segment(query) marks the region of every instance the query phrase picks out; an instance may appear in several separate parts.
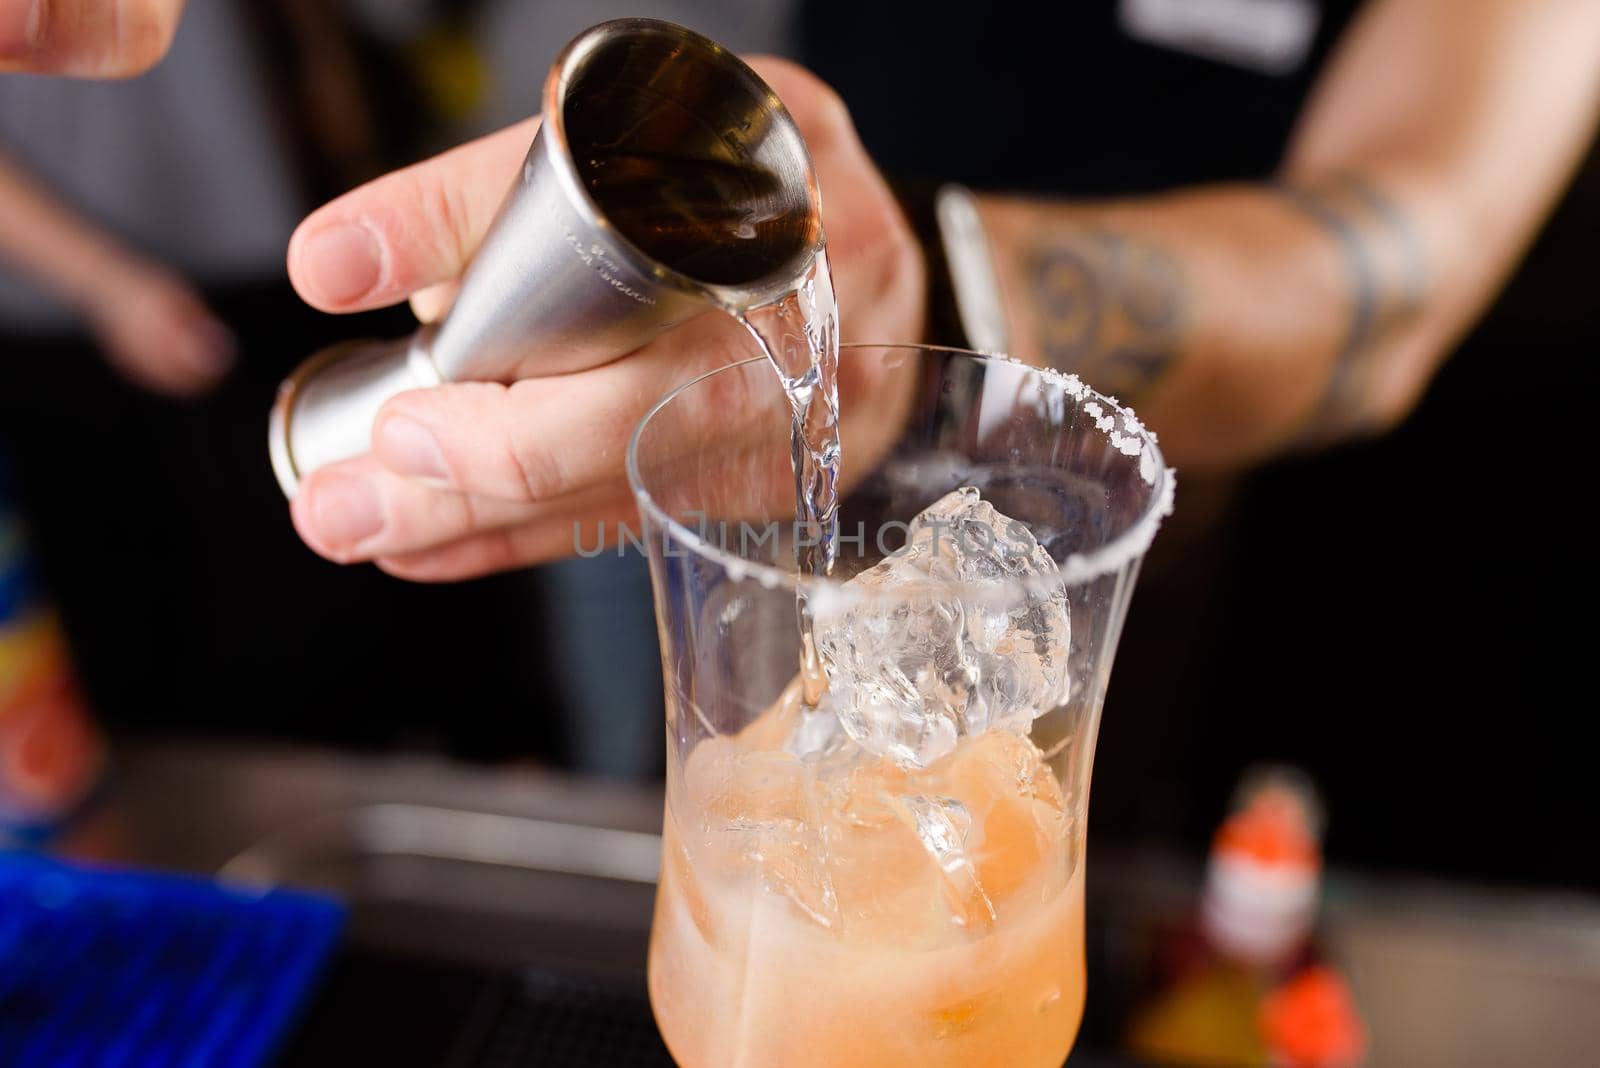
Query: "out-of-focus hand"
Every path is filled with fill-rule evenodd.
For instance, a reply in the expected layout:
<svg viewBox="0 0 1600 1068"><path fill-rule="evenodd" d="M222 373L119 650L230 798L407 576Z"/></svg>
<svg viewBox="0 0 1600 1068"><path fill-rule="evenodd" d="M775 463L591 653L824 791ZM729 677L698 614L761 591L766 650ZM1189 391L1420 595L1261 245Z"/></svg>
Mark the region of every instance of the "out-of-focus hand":
<svg viewBox="0 0 1600 1068"><path fill-rule="evenodd" d="M665 392L693 375L752 355L749 336L727 316L708 312L602 368L511 384L463 383L403 394L390 402L373 425L373 454L329 466L306 477L291 506L296 527L312 549L337 562L373 560L390 573L419 580L455 579L559 557L574 551L574 525L634 518L635 510L623 473L626 444L636 423ZM519 168L535 129L531 120L360 188L315 212L297 230L289 249L290 276L303 298L326 311L355 311L409 299L424 320L439 315ZM785 60L759 59L752 64L784 100L809 145L824 195L823 218L846 341L918 341L923 317L924 271L921 254L890 192L865 152L839 98L814 76ZM895 430L890 413L910 376L880 381L887 373L845 359L840 379L843 433L864 468L871 445L886 447ZM702 437L734 439L750 425L736 403L707 412Z"/></svg>
<svg viewBox="0 0 1600 1068"><path fill-rule="evenodd" d="M86 307L87 316L107 361L126 378L151 391L174 396L196 395L214 386L232 366L235 346L233 335L185 282L159 268L140 266L110 282Z"/></svg>
<svg viewBox="0 0 1600 1068"><path fill-rule="evenodd" d="M101 78L129 77L150 68L167 52L181 17L185 0L0 0L0 72L27 72Z"/></svg>

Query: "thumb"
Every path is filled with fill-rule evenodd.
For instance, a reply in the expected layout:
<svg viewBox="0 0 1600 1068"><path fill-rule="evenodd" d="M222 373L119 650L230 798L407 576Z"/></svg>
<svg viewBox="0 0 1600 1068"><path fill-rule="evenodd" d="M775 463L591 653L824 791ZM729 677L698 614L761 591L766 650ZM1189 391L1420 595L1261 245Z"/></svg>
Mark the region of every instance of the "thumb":
<svg viewBox="0 0 1600 1068"><path fill-rule="evenodd" d="M0 70L104 78L127 77L141 73L159 61L169 48L184 7L184 0L0 0Z"/></svg>
<svg viewBox="0 0 1600 1068"><path fill-rule="evenodd" d="M287 261L291 281L303 299L325 312L351 312L393 305L422 290L457 278L480 243L514 179L533 139L538 120L527 120L426 161L376 179L316 210L300 224L290 242Z"/></svg>

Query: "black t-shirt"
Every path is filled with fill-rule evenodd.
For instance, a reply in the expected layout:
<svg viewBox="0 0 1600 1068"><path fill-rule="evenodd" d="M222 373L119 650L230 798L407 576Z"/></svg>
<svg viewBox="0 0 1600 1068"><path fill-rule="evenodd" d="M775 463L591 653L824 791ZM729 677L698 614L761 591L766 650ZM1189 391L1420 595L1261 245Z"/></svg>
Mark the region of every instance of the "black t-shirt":
<svg viewBox="0 0 1600 1068"><path fill-rule="evenodd" d="M1201 182L1265 176L1276 166L1315 76L1359 4L1356 0L1081 0L1052 4L934 0L914 5L819 0L802 5L804 57L848 102L865 144L887 173L902 180L958 180L978 188L1088 195L1136 193Z"/></svg>
<svg viewBox="0 0 1600 1068"><path fill-rule="evenodd" d="M1176 838L1201 851L1242 767L1258 759L1288 760L1310 770L1329 798L1331 857L1342 863L1600 886L1600 865L1592 851L1572 850L1557 814L1574 811L1570 784L1586 781L1587 750L1550 743L1569 734L1570 693L1583 690L1581 630L1538 622L1565 618L1569 588L1532 578L1488 581L1524 523L1506 517L1507 486L1518 503L1568 500L1570 465L1538 462L1485 424L1483 412L1503 411L1508 375L1539 397L1540 457L1584 455L1592 421L1593 361L1600 335L1591 282L1600 235L1600 148L1595 150L1505 293L1447 363L1406 425L1386 439L1275 465L1253 476L1229 508L1227 528L1190 546L1172 567L1148 560L1121 647L1097 751L1092 832L1113 839ZM949 179L983 189L1077 196L1130 195L1210 181L1265 178L1277 167L1309 92L1360 5L1353 0L1067 0L1053 4L924 2L917 5L813 0L802 5L806 60L846 98L867 147L888 175L922 188ZM1129 16L1140 12L1192 31L1224 9L1280 20L1290 8L1314 9L1317 25L1297 63L1255 63L1219 56L1228 46L1192 47ZM1557 521L1551 557L1559 574L1567 553ZM1179 512L1192 506L1194 481L1180 477ZM1461 804L1491 794L1463 820Z"/></svg>

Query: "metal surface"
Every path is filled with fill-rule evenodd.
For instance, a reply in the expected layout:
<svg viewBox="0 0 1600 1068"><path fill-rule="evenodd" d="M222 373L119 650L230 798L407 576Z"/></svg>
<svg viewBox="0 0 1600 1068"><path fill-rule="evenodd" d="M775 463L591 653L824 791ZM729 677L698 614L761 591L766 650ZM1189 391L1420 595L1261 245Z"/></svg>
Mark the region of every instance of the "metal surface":
<svg viewBox="0 0 1600 1068"><path fill-rule="evenodd" d="M822 240L816 181L803 139L775 93L738 58L707 38L672 24L641 18L603 23L580 36L557 59L545 83L542 122L526 161L465 276L453 308L437 328L405 341L352 346L319 356L284 384L272 414L269 449L280 485L291 496L302 476L323 464L367 451L373 418L393 393L445 381L513 379L574 371L607 362L709 307L750 308L778 299L810 262Z"/></svg>
<svg viewBox="0 0 1600 1068"><path fill-rule="evenodd" d="M491 969L537 964L583 974L632 980L641 977L652 909L662 803L660 788L597 783L534 768L490 769L422 755L367 755L285 746L178 742L120 747L110 788L62 849L79 858L197 872L221 872L240 882L288 884L338 893L352 904L351 933L357 945Z"/></svg>
<svg viewBox="0 0 1600 1068"><path fill-rule="evenodd" d="M269 456L285 495L292 495L301 473L369 450L371 425L384 402L402 391L436 385L442 381L423 344L429 333L426 327L412 338L386 342L349 342L327 348L302 363L281 386L269 419Z"/></svg>
<svg viewBox="0 0 1600 1068"><path fill-rule="evenodd" d="M658 834L430 806L389 802L332 812L258 842L228 861L217 874L228 880L270 886L293 880L306 866L334 853L357 856L410 856L626 881L654 887L657 880L662 842Z"/></svg>

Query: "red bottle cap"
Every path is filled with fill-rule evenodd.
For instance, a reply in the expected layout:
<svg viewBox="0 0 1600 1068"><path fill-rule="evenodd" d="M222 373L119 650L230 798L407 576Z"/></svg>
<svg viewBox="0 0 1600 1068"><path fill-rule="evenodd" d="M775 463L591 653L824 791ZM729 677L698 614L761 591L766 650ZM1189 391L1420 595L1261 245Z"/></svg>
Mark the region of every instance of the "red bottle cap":
<svg viewBox="0 0 1600 1068"><path fill-rule="evenodd" d="M1346 982L1336 970L1323 964L1306 968L1265 998L1258 1016L1262 1037L1275 1064L1290 1068L1353 1068L1366 1056L1367 1033Z"/></svg>

